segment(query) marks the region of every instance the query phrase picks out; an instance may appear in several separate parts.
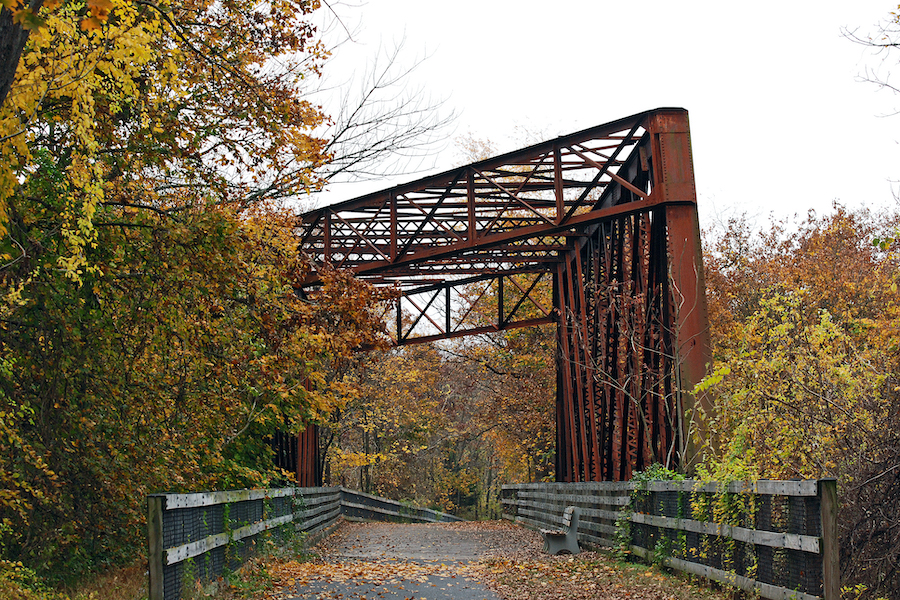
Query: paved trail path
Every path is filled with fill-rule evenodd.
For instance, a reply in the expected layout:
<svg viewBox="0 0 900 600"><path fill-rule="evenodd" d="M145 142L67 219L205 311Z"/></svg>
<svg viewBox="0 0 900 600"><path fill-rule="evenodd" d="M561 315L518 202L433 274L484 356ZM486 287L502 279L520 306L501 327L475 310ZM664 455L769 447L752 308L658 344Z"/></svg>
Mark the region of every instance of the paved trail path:
<svg viewBox="0 0 900 600"><path fill-rule="evenodd" d="M269 566L274 588L264 597L281 600L319 599L326 600L681 600L726 600L724 595L665 575L646 565L623 565L603 553L583 552L576 556L549 556L542 552L541 536L535 532L509 523L496 521L431 524L344 523L338 531L315 548L319 558L309 561L277 562Z"/></svg>
<svg viewBox="0 0 900 600"><path fill-rule="evenodd" d="M409 524L367 523L363 524L346 524L320 548L323 552L320 560L302 565L294 575L295 592L284 597L295 599L312 598L351 600L443 600L448 599L471 600L500 600L498 596L475 580L472 563L491 556L508 546L511 536L521 535L521 531L511 526L486 526L478 523L438 524Z"/></svg>

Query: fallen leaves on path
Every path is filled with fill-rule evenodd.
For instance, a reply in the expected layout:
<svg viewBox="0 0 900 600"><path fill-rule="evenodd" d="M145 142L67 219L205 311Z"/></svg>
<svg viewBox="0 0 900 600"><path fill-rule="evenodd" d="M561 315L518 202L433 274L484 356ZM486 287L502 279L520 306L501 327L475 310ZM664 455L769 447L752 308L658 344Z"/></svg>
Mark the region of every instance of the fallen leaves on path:
<svg viewBox="0 0 900 600"><path fill-rule="evenodd" d="M400 590L407 583L425 584L432 577L480 582L500 597L511 600L722 600L725 596L706 588L701 588L651 567L621 563L604 553L584 552L576 556L549 556L541 550L542 540L538 533L507 522L468 522L436 525L449 531L492 531L490 548L480 561L412 561L387 558L364 560L341 557L336 554L367 525L347 522L339 532L315 548L318 558L307 562L289 561L272 564L268 568L274 584L269 598L303 597L304 589L314 584L342 584L355 587L385 586Z"/></svg>
<svg viewBox="0 0 900 600"><path fill-rule="evenodd" d="M498 595L511 600L679 600L720 600L725 597L708 589L699 588L677 578L645 565L631 565L619 563L603 553L583 552L576 556L544 556L538 559L524 560L489 559L480 563L480 579Z"/></svg>
<svg viewBox="0 0 900 600"><path fill-rule="evenodd" d="M326 558L307 562L292 561L270 566L269 572L275 582L273 590L275 597L294 594L303 597L304 588L312 583L341 584L364 587L381 586L402 589L410 583L427 584L430 577L435 576L450 580L467 578L474 579L478 570L465 563L419 562L400 560L365 561L344 559L330 560Z"/></svg>

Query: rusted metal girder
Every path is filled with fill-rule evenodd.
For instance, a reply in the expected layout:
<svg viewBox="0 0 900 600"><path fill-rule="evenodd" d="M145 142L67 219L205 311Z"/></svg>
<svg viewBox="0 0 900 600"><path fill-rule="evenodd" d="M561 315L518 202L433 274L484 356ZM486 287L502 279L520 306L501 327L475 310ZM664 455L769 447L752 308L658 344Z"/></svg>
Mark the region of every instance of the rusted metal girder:
<svg viewBox="0 0 900 600"><path fill-rule="evenodd" d="M711 356L687 112L682 109L656 109L309 213L298 222L301 248L315 268L302 286L314 294L321 266L346 268L377 285L393 285L401 291L391 329L395 344L419 343L556 321L558 327L557 444L557 478L562 481L621 480L656 461L689 468L695 453L690 443L696 404L690 392L705 374Z"/></svg>

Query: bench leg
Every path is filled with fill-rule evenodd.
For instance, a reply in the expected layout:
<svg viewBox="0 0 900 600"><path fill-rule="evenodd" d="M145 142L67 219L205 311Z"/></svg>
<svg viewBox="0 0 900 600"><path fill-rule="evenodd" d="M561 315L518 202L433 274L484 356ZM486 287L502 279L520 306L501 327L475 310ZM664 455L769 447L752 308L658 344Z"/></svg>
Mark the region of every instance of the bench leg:
<svg viewBox="0 0 900 600"><path fill-rule="evenodd" d="M552 555L558 555L563 553L576 554L580 552L576 536L573 531L566 535L552 535L544 534L544 550Z"/></svg>

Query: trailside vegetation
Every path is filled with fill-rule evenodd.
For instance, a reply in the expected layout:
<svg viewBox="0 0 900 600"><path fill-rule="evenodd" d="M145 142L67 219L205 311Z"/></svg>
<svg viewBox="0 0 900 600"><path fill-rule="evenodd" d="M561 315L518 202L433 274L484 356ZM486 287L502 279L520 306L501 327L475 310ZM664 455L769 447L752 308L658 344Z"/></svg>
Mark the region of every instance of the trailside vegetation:
<svg viewBox="0 0 900 600"><path fill-rule="evenodd" d="M362 346L379 346L381 329L376 306L387 295L338 272L322 273L323 287L313 303L294 291L308 271L292 231L295 215L281 201L316 190L326 142L313 133L327 118L302 96L302 80L315 76L324 54L304 16L319 5L316 1L144 3L108 0L103 25L84 27L85 7L60 2L41 13L41 26L31 31L12 87L0 113L0 510L0 572L34 572L52 582L71 581L86 572L132 559L144 536L144 496L148 493L267 485L282 475L274 468L266 437L277 429L292 433L332 412L331 397L316 386L333 362Z"/></svg>
<svg viewBox="0 0 900 600"><path fill-rule="evenodd" d="M553 479L555 382L553 329L545 326L497 333L462 344L408 346L385 353L371 353L346 362L334 373L331 388L339 396L329 425L321 429L326 484L342 485L427 506L469 518L500 518L499 491L503 483Z"/></svg>
<svg viewBox="0 0 900 600"><path fill-rule="evenodd" d="M430 345L407 346L346 361L332 373L331 389L340 397L328 427L321 429L326 483L356 487L363 491L411 501L469 518L496 518L500 516L499 494L502 483L553 479L555 451L555 330L552 325L509 330ZM488 326L496 316L497 283L488 281L471 284L457 310L467 314L467 327ZM551 303L549 282L533 291L545 306ZM537 317L538 308L524 305L519 309L524 318ZM506 297L510 311L515 299Z"/></svg>
<svg viewBox="0 0 900 600"><path fill-rule="evenodd" d="M780 479L837 477L841 509L839 517L842 582L861 585L871 597L890 596L900 587L896 565L900 557L900 521L894 507L900 498L900 245L882 243L900 223L897 213L880 214L836 205L828 215L810 214L800 222L775 221L767 231L758 232L744 219L731 220L707 245L705 261L715 364L705 383L716 399L716 412L708 418L717 444L709 446L702 470L710 479Z"/></svg>

